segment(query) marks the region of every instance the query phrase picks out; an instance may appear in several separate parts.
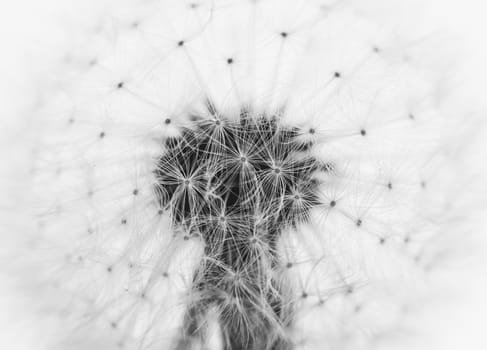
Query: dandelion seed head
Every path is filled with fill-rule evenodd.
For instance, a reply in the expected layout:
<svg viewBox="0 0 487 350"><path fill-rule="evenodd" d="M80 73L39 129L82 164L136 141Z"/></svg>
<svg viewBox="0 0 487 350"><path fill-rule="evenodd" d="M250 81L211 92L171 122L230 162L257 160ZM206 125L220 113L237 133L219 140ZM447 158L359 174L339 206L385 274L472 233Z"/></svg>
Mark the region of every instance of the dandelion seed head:
<svg viewBox="0 0 487 350"><path fill-rule="evenodd" d="M38 277L64 297L54 301L51 309L65 311L64 305L75 305L70 323L76 331L62 332L67 338L94 339L108 330L107 343L140 349L286 349L314 348L364 349L394 326L395 311L376 317L376 310L402 304L402 288L391 288L391 280L402 286L416 285L425 266L435 266L428 250L438 231L447 198L438 195L445 174L438 130L443 114L438 112L436 85L418 63L418 54L404 38L374 22L381 17L360 1L233 0L140 2L129 0L115 5L110 19L89 28L88 39L64 52L57 90L34 114L41 115L31 174L38 207L33 240L44 272Z"/></svg>
<svg viewBox="0 0 487 350"><path fill-rule="evenodd" d="M181 137L173 140L167 150L157 159L155 192L167 194L159 197L159 205L171 213L173 226L189 230L196 229L205 242L205 254L213 263L202 267L196 274L197 292L204 297L204 305L215 305L226 310L225 304L243 303L233 312L232 317L244 318L236 330L233 318L220 318L220 325L227 338L227 346L255 348L288 341L281 337L267 336L260 339L257 330L250 324L257 322L268 328L272 324L287 325L289 313L282 303L277 280L267 271L262 258L269 259L270 266L280 264L275 248L281 231L290 226L296 227L307 220L311 208L318 203L317 191L318 185L313 179L314 174L319 168L315 158L301 154L302 147L296 130L280 125L277 116L270 117L240 113L240 119L230 118L216 119L214 124L209 124L201 118L192 126L184 130ZM215 281L223 280L230 276L230 285L215 284ZM194 190L187 189L189 178L194 179ZM271 286L278 295L269 297L268 291ZM197 322L189 311L189 324ZM187 330L187 336L194 336L195 330ZM220 293L225 293L226 297L222 305ZM200 309L202 304L195 302L194 308ZM220 114L217 110L212 110L212 114Z"/></svg>

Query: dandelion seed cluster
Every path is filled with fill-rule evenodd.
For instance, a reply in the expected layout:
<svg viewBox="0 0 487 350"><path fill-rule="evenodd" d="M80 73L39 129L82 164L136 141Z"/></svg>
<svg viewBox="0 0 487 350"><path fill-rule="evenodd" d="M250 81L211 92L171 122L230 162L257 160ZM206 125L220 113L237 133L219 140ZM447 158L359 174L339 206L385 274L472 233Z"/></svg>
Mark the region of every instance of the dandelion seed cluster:
<svg viewBox="0 0 487 350"><path fill-rule="evenodd" d="M394 18L382 1L221 0L190 2L175 0L145 1L115 1L77 40L73 39L56 66L55 80L42 88L42 95L34 111L29 201L34 227L29 233L23 262L30 273L39 315L54 315L61 320L46 341L45 349L136 349L217 350L392 349L395 331L409 318L408 311L425 288L426 275L435 265L439 246L434 239L452 228L443 223L449 197L442 195L453 173L443 147L444 111L440 110L437 73L424 63L417 37L391 30L387 19Z"/></svg>
<svg viewBox="0 0 487 350"><path fill-rule="evenodd" d="M297 140L299 133L308 132L297 129L288 129L279 125L278 116L253 115L245 109L239 113L240 118L233 122L220 115L208 101L209 111L215 116L214 120L203 119L195 124L194 129L184 130L180 138L166 140L167 152L159 159L156 174L157 184L156 188L162 207L171 211L174 226L183 228L186 234L202 237L205 245L205 257L195 276L193 283L196 297L188 313L188 338L196 337L206 314L213 303L221 309L220 323L225 343L224 349L281 349L290 348L290 341L285 335L272 332L275 328L289 325L291 321L291 301L285 299L280 286L284 281L283 277L271 271L280 265L277 248L280 231L288 226L297 227L298 223L305 222L309 219L309 209L318 204L317 181L312 174L320 168L326 169L325 165L319 165L315 158L305 152L312 144Z"/></svg>

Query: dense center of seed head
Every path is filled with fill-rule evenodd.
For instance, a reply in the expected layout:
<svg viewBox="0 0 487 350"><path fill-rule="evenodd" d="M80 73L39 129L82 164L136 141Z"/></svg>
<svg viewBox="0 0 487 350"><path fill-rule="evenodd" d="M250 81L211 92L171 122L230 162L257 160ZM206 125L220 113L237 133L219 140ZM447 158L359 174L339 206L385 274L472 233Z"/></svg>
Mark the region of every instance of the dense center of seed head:
<svg viewBox="0 0 487 350"><path fill-rule="evenodd" d="M278 324L289 325L292 306L281 291L283 282L276 278L272 270L280 264L276 247L280 232L287 227L294 227L308 219L310 209L318 203L317 189L318 183L314 178L315 170L324 168L308 152L310 145L300 140L301 130L282 126L276 117L252 116L242 112L238 120L225 119L196 121L192 127L184 129L179 137L166 140L164 152L157 161L156 176L156 192L161 209L170 211L173 226L181 228L188 234L198 236L204 241L206 258L202 261L194 275L192 288L198 297L188 306L182 341L178 348L185 349L190 347L185 341L197 338L203 331L205 314L212 304L221 314L219 322L225 350L242 349L257 350L264 349L290 349L288 340L280 336L274 329ZM227 300L238 300L239 307Z"/></svg>
<svg viewBox="0 0 487 350"><path fill-rule="evenodd" d="M238 121L223 120L195 122L194 126L183 130L181 136L168 139L165 144L165 152L158 160L156 171L156 188L160 205L171 212L174 225L198 230L205 241L215 218L225 217L229 221L239 227L237 234L242 235L249 232L239 224L244 224L249 228L258 221L260 229L267 232L271 229L275 235L282 229L307 220L309 211L317 202L317 183L312 177L318 166L316 159L306 153L309 145L299 140L300 130L296 128L282 127L276 118L263 116L257 117L242 115Z"/></svg>

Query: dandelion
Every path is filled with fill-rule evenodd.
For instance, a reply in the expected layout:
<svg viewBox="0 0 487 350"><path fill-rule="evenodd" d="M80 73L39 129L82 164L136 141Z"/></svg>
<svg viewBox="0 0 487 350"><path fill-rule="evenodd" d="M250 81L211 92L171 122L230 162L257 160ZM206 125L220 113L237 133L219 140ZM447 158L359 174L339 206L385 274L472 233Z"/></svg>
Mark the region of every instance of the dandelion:
<svg viewBox="0 0 487 350"><path fill-rule="evenodd" d="M114 4L65 55L54 85L50 87L32 122L39 136L35 142L30 185L36 229L31 232L26 267L35 272L36 305L42 305L41 315L55 315L57 333L49 339L48 349L216 349L229 350L368 349L390 344L388 336L401 327L410 307L422 292L428 272L435 265L433 240L444 231L445 205L451 199L441 195L449 159L443 153L445 115L437 98L438 79L425 68L410 36L391 29L358 1L217 0L211 1L131 1Z"/></svg>

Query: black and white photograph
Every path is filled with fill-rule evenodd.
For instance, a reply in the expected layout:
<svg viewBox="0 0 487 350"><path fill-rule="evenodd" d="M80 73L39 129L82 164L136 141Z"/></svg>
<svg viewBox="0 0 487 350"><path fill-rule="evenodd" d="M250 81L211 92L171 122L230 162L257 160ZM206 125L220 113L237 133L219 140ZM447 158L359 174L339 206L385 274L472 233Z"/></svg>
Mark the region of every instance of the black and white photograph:
<svg viewBox="0 0 487 350"><path fill-rule="evenodd" d="M0 349L13 350L487 350L487 1L473 0L0 0Z"/></svg>

